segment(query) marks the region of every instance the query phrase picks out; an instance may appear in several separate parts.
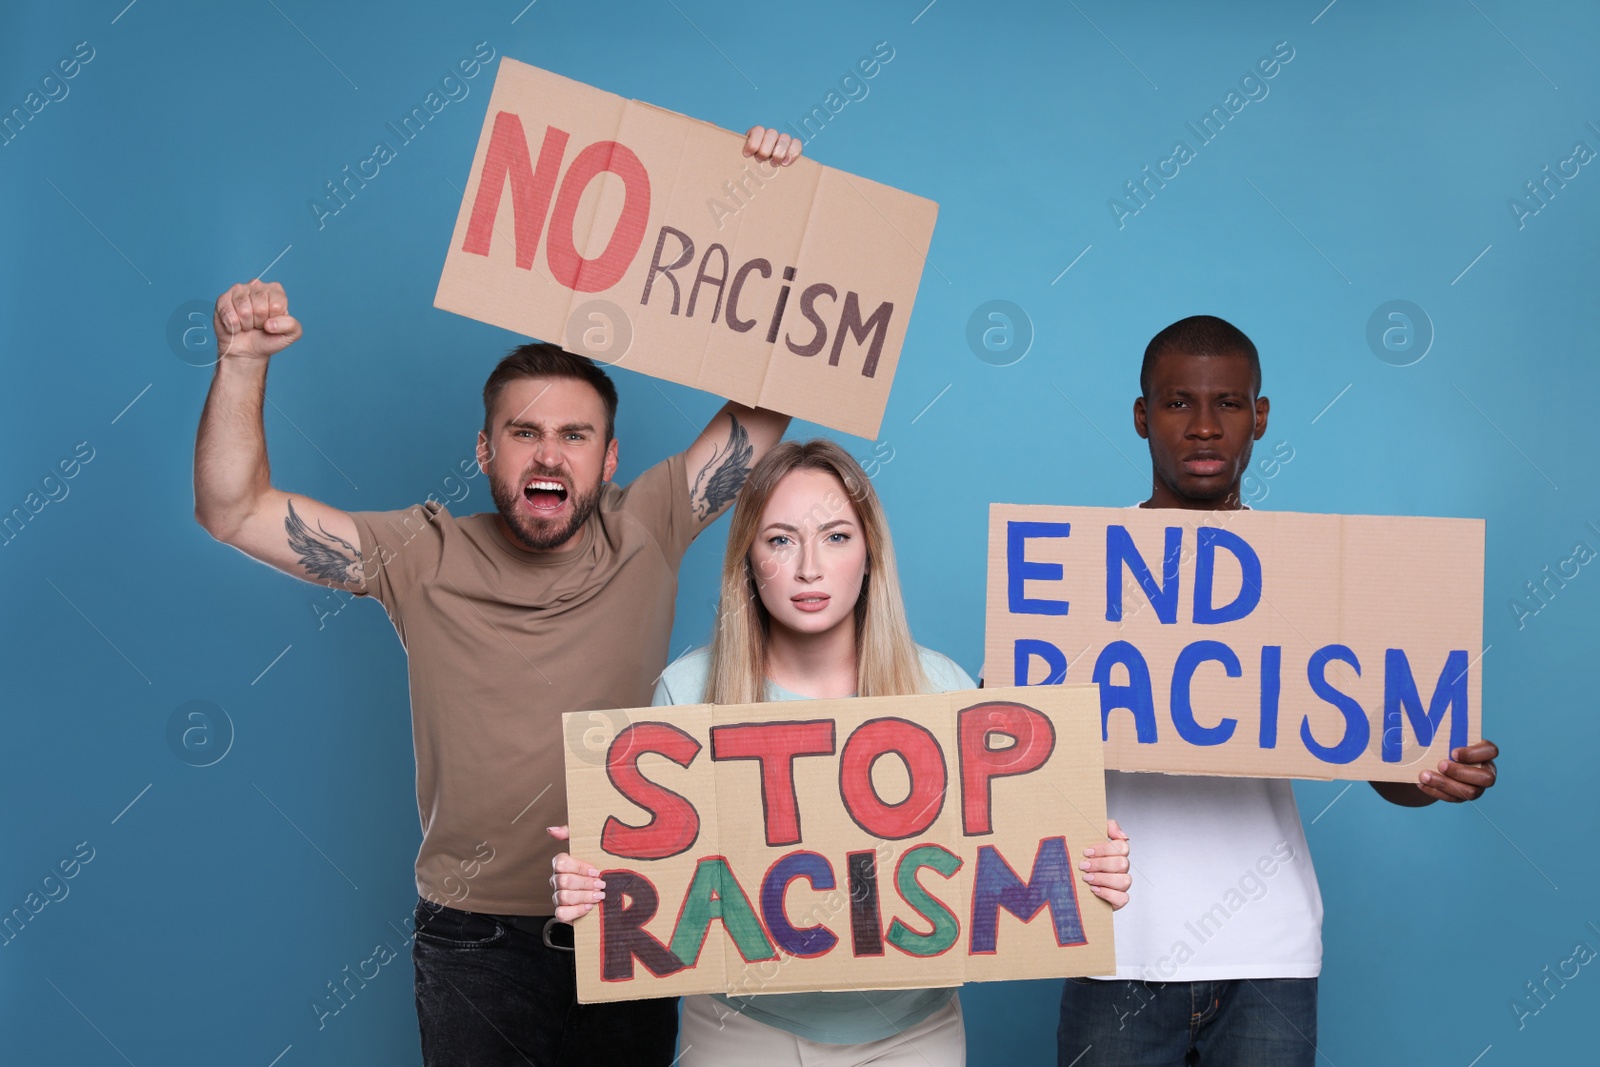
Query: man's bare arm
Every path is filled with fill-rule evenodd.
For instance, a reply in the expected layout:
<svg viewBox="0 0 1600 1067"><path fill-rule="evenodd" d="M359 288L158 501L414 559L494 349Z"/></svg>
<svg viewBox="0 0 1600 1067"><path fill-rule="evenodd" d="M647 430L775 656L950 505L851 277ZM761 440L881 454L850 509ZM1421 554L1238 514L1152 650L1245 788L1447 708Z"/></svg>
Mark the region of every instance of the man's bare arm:
<svg viewBox="0 0 1600 1067"><path fill-rule="evenodd" d="M194 482L196 520L214 537L294 577L324 585L360 591L365 582L357 528L348 513L302 496L293 497L271 486L262 415L269 358L301 337L301 325L289 315L283 287L258 281L234 286L218 299L214 320L219 359L197 433Z"/></svg>
<svg viewBox="0 0 1600 1067"><path fill-rule="evenodd" d="M782 437L790 421L789 416L764 409L756 409L729 402L718 412L687 452L687 469L691 506L697 519L709 522L733 502L753 467Z"/></svg>
<svg viewBox="0 0 1600 1067"><path fill-rule="evenodd" d="M731 402L723 407L687 451L687 471L691 503L696 519L710 522L734 501L754 465L783 437L791 417L767 410L751 408ZM802 142L772 128L753 126L748 132L742 155L782 166L790 166L802 154Z"/></svg>

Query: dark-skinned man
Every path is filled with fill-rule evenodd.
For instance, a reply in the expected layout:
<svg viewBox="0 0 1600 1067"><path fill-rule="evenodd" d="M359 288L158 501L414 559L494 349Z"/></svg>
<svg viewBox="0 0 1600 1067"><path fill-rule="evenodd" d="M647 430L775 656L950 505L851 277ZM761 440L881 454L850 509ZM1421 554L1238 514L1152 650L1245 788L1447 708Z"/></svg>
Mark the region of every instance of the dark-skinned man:
<svg viewBox="0 0 1600 1067"><path fill-rule="evenodd" d="M1105 1065L1310 1067L1316 1060L1317 980L1321 965L1322 899L1289 780L1106 772L1107 809L1139 844L1140 893L1114 918L1118 967L1114 979L1067 979L1057 1028L1059 1067ZM1147 347L1133 411L1135 430L1148 442L1152 465L1151 496L1139 507L1215 510L1241 509L1241 480L1250 467L1253 444L1266 433L1270 404L1262 395L1258 350L1240 330L1216 316L1194 316L1158 332ZM1386 800L1406 806L1474 800L1495 781L1496 745L1486 740L1452 751L1451 758L1421 772L1416 783L1371 783ZM1251 895L1223 926L1197 935L1193 923L1241 886Z"/></svg>

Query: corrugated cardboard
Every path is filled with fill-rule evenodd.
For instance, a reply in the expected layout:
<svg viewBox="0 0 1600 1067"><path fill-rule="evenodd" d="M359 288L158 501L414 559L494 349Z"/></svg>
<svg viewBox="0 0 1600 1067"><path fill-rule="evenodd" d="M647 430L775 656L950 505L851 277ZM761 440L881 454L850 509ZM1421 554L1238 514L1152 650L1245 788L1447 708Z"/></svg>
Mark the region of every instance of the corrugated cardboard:
<svg viewBox="0 0 1600 1067"><path fill-rule="evenodd" d="M877 435L933 231L936 203L802 159L780 169L743 157L741 135L503 58L435 300L437 307L560 344L618 365L866 437ZM598 332L592 352L581 342L591 326Z"/></svg>
<svg viewBox="0 0 1600 1067"><path fill-rule="evenodd" d="M584 1003L706 992L737 994L938 987L978 981L1108 973L1115 968L1110 907L1087 890L1076 868L1084 848L1105 838L1105 806L1095 690L1087 685L910 696L629 710L600 763L586 746L568 745L567 776L572 854L602 870L608 899L574 923L579 997ZM750 753L762 737L775 737L808 754L792 759L792 790ZM711 895L690 893L696 879L721 878L722 862L734 881L724 882L702 943L696 920ZM648 908L654 893L654 917L638 925L655 944L629 933L642 952L622 950L630 909ZM628 800L631 769L665 791L641 805ZM907 903L912 879L944 908ZM569 723L568 737L583 735L581 723Z"/></svg>
<svg viewBox="0 0 1600 1067"><path fill-rule="evenodd" d="M1001 684L1024 680L1036 685L1054 675L1075 683L1101 680L1108 769L1264 777L1412 781L1457 746L1481 739L1483 521L1242 511L1207 512L993 504L990 511L985 677ZM1150 703L1147 716L1116 704L1137 703L1111 688L1130 686L1136 660L1148 668ZM1241 557L1259 558L1259 585L1247 583ZM1128 561L1127 544L1149 572L1149 590ZM1190 680L1188 702L1173 700L1174 679ZM1201 572L1210 572L1211 596L1196 591ZM1176 549L1174 580L1165 565L1169 544Z"/></svg>

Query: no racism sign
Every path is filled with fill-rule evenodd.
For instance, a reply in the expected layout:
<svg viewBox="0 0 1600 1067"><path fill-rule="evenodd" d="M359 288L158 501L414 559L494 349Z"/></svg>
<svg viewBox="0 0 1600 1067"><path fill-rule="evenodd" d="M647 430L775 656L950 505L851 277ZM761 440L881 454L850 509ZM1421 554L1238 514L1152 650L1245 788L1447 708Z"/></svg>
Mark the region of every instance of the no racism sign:
<svg viewBox="0 0 1600 1067"><path fill-rule="evenodd" d="M906 333L937 211L933 202L801 158L789 167L751 167L741 154L742 136L659 108L619 97L507 58L502 60L434 303L438 307L552 342L621 366L866 437L876 436Z"/></svg>

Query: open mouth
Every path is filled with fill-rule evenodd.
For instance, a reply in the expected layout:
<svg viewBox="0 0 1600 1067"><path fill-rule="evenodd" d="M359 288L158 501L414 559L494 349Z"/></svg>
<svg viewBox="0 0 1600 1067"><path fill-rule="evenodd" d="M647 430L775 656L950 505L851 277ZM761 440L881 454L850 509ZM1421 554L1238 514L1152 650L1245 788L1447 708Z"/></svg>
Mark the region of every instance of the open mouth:
<svg viewBox="0 0 1600 1067"><path fill-rule="evenodd" d="M525 498L533 509L541 511L552 511L560 509L567 500L568 492L564 484L557 480L542 478L536 478L529 481L524 487L523 493Z"/></svg>

